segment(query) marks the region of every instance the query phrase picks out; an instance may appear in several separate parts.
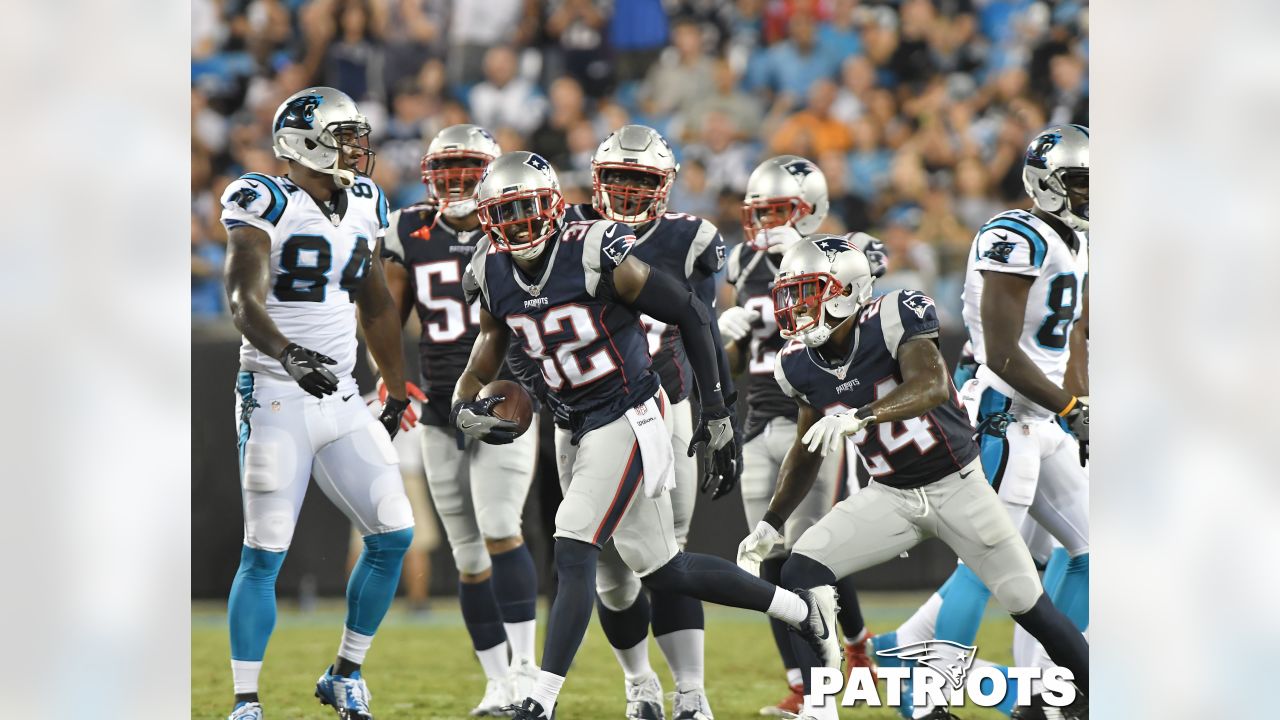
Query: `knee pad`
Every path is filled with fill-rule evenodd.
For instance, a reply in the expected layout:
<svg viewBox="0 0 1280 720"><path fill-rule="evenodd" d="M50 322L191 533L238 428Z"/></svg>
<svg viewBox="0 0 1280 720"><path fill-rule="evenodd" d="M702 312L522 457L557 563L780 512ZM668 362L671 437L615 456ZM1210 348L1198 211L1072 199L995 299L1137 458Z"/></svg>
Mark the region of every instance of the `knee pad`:
<svg viewBox="0 0 1280 720"><path fill-rule="evenodd" d="M555 565L559 576L562 580L567 579L583 580L592 579L595 573L596 562L600 552L599 548L588 543L567 538L557 538L555 542Z"/></svg>
<svg viewBox="0 0 1280 720"><path fill-rule="evenodd" d="M491 568L491 560L483 541L476 541L456 544L452 547L452 551L458 573L473 575L481 573Z"/></svg>
<svg viewBox="0 0 1280 720"><path fill-rule="evenodd" d="M998 583L990 589L995 598L1010 614L1019 615L1027 612L1032 609L1043 592L1039 579L1034 575L1019 574Z"/></svg>
<svg viewBox="0 0 1280 720"><path fill-rule="evenodd" d="M400 558L406 553L412 544L414 533L413 527L389 532L364 536L363 541L366 553L380 557L389 558Z"/></svg>
<svg viewBox="0 0 1280 720"><path fill-rule="evenodd" d="M255 518L247 518L245 528L245 544L252 548L270 552L284 552L289 548L295 527L294 519L292 513L288 510L276 512L267 513Z"/></svg>
<svg viewBox="0 0 1280 720"><path fill-rule="evenodd" d="M477 513L477 525L483 537L490 540L510 538L521 534L521 518L518 511L514 512L508 507L500 508L489 508L487 513Z"/></svg>
<svg viewBox="0 0 1280 720"><path fill-rule="evenodd" d="M607 608L616 612L631 607L635 602L643 585L635 573L624 567L625 572L611 571L606 571L602 568L598 568L596 578L596 590L602 604Z"/></svg>
<svg viewBox="0 0 1280 720"><path fill-rule="evenodd" d="M814 559L802 554L793 552L782 567L781 580L781 586L788 589L801 588L810 588L835 584L836 578L831 569Z"/></svg>

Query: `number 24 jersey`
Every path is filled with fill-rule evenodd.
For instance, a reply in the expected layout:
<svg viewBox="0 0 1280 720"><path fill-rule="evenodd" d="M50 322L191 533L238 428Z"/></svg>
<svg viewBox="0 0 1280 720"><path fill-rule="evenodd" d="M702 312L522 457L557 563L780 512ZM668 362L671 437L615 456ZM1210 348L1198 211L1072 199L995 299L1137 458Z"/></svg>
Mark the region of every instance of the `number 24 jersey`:
<svg viewBox="0 0 1280 720"><path fill-rule="evenodd" d="M286 178L249 172L230 184L221 197L221 219L227 230L249 225L265 231L270 239L270 283L265 304L268 314L288 340L338 361L331 369L340 379L350 377L355 365L357 347L354 297L368 274L374 248L388 226L388 204L380 188L368 178L358 177L354 186L345 190L346 210L336 225L308 194ZM246 340L242 342L240 357L242 369L289 380L279 361L258 350Z"/></svg>

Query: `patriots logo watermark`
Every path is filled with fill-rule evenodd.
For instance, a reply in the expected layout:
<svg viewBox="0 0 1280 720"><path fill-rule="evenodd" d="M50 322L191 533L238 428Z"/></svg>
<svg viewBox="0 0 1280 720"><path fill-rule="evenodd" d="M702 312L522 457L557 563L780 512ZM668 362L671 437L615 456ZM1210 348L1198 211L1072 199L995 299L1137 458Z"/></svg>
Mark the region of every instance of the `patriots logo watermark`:
<svg viewBox="0 0 1280 720"><path fill-rule="evenodd" d="M954 690L963 687L965 679L975 660L977 648L946 640L929 640L927 641L875 651L877 656L890 657L913 662L933 669L943 676Z"/></svg>
<svg viewBox="0 0 1280 720"><path fill-rule="evenodd" d="M1005 240L998 240L993 242L990 248L983 253L983 257L989 258L998 262L1005 263L1009 263L1012 252L1016 249L1016 242Z"/></svg>
<svg viewBox="0 0 1280 720"><path fill-rule="evenodd" d="M816 170L815 166L810 162L806 160L796 160L784 166L787 171L798 178L802 179L812 173Z"/></svg>
<svg viewBox="0 0 1280 720"><path fill-rule="evenodd" d="M311 94L298 97L288 103L278 118L274 129L279 130L285 127L306 130L314 129L314 111L325 100L321 95Z"/></svg>
<svg viewBox="0 0 1280 720"><path fill-rule="evenodd" d="M907 295L902 299L902 304L909 309L919 318L923 320L929 309L935 307L934 300L930 297L921 293Z"/></svg>
<svg viewBox="0 0 1280 720"><path fill-rule="evenodd" d="M246 209L251 204L260 197L259 193L250 187L242 187L230 196L229 200L239 205L242 209Z"/></svg>

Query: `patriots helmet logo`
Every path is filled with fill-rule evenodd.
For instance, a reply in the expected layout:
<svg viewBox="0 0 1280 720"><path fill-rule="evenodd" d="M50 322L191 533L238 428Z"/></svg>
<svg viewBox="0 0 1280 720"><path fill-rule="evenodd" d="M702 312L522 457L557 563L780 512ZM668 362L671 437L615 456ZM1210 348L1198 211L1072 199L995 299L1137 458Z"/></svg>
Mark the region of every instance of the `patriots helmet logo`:
<svg viewBox="0 0 1280 720"><path fill-rule="evenodd" d="M324 98L318 94L302 95L289 102L276 121L275 130L279 130L286 127L304 130L314 129L314 111L323 102Z"/></svg>
<svg viewBox="0 0 1280 720"><path fill-rule="evenodd" d="M1016 246L1015 242L1004 240L993 242L990 248L983 253L983 257L989 258L998 262L1004 263L1008 263L1011 255Z"/></svg>
<svg viewBox="0 0 1280 720"><path fill-rule="evenodd" d="M861 252L856 244L846 236L841 236L837 237L823 237L812 241L813 245L823 252L826 256L828 262L834 262L836 257L839 253L851 250Z"/></svg>
<svg viewBox="0 0 1280 720"><path fill-rule="evenodd" d="M814 172L816 169L810 161L801 159L791 162L784 166L787 171L801 180L808 175Z"/></svg>
<svg viewBox="0 0 1280 720"><path fill-rule="evenodd" d="M260 196L258 192L249 187L242 187L229 197L230 201L235 203L245 210Z"/></svg>
<svg viewBox="0 0 1280 720"><path fill-rule="evenodd" d="M1046 154L1062 140L1062 133L1054 131L1045 133L1037 137L1028 147L1026 155L1026 164L1042 169L1047 169Z"/></svg>
<svg viewBox="0 0 1280 720"><path fill-rule="evenodd" d="M898 658L907 661L912 661L929 668L940 674L957 690L963 687L966 675L974 663L977 648L945 640L934 639L876 651L875 655Z"/></svg>
<svg viewBox="0 0 1280 720"><path fill-rule="evenodd" d="M530 153L529 157L526 159L525 164L545 174L549 174L551 170L549 163L541 156L535 153Z"/></svg>
<svg viewBox="0 0 1280 720"><path fill-rule="evenodd" d="M933 299L928 296L921 293L914 293L903 297L902 304L909 309L919 318L923 320L929 309L935 306Z"/></svg>

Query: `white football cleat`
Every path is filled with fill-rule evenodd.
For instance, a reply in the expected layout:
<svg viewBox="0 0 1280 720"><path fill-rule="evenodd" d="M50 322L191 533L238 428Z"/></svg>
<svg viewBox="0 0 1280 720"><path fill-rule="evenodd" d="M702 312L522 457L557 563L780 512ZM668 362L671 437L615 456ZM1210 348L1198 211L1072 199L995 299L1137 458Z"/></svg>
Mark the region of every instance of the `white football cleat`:
<svg viewBox="0 0 1280 720"><path fill-rule="evenodd" d="M512 663L508 673L508 678L510 683L512 704L518 704L526 698L530 697L537 684L540 668L527 658Z"/></svg>
<svg viewBox="0 0 1280 720"><path fill-rule="evenodd" d="M841 666L842 655L841 646L835 624L837 607L834 586L820 586L810 589L797 589L793 591L808 605L809 613L797 630L813 649L822 665L839 670Z"/></svg>
<svg viewBox="0 0 1280 720"><path fill-rule="evenodd" d="M627 704L625 717L629 720L665 720L663 693L661 684L655 672L650 672L647 676L634 683L626 681L626 692Z"/></svg>
<svg viewBox="0 0 1280 720"><path fill-rule="evenodd" d="M672 702L673 720L715 720L704 688L699 688L683 692L678 691L674 693Z"/></svg>
<svg viewBox="0 0 1280 720"><path fill-rule="evenodd" d="M507 677L487 680L484 696L478 705L470 711L470 716L488 717L509 716L510 712L504 709L513 704L511 686Z"/></svg>

